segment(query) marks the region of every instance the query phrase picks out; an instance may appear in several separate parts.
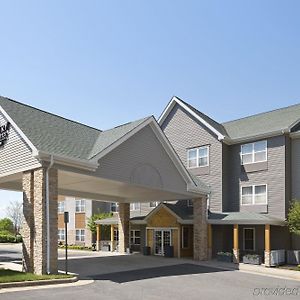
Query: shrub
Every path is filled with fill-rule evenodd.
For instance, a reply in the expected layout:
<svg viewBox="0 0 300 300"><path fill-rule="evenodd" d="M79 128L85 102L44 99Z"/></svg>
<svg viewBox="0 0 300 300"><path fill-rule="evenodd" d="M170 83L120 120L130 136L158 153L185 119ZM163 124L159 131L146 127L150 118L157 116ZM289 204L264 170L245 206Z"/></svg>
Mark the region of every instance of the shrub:
<svg viewBox="0 0 300 300"><path fill-rule="evenodd" d="M22 238L21 235L14 235L11 233L7 231L0 231L0 243L18 243L22 242Z"/></svg>
<svg viewBox="0 0 300 300"><path fill-rule="evenodd" d="M230 252L221 252L223 251L217 253L217 255L218 255L222 256L220 255L225 256L232 256L234 255Z"/></svg>
<svg viewBox="0 0 300 300"><path fill-rule="evenodd" d="M291 232L300 235L300 201L293 201L291 204L288 215L288 223L290 231Z"/></svg>

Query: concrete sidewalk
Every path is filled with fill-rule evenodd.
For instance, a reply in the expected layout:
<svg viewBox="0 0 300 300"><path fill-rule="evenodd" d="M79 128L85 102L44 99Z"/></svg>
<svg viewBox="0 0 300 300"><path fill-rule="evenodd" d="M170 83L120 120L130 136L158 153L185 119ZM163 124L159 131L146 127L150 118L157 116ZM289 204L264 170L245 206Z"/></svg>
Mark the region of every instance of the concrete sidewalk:
<svg viewBox="0 0 300 300"><path fill-rule="evenodd" d="M195 262L194 263L205 266L209 267L222 269L225 270L234 270L248 273L257 274L264 276L269 276L277 278L285 279L290 280L295 280L300 281L300 271L297 271L282 269L274 267L266 267L263 265L253 265L240 263L240 264L229 263L216 261L217 260L209 260L211 261Z"/></svg>

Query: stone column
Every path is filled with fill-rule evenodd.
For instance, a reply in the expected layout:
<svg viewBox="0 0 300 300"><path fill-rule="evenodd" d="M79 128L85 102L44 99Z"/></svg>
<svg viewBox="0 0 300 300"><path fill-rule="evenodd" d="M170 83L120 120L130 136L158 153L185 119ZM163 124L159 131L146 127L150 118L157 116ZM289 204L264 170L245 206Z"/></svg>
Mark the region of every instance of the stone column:
<svg viewBox="0 0 300 300"><path fill-rule="evenodd" d="M96 229L97 227L96 242L96 250L99 251L100 251L100 247L101 233L101 225L99 224L97 224Z"/></svg>
<svg viewBox="0 0 300 300"><path fill-rule="evenodd" d="M233 262L238 264L239 262L239 228L237 224L235 224L233 230Z"/></svg>
<svg viewBox="0 0 300 300"><path fill-rule="evenodd" d="M206 198L201 198L193 200L193 204L194 226L194 250L193 257L194 255L194 260L207 260L208 256L208 252L207 245L208 247L207 230L207 207Z"/></svg>
<svg viewBox="0 0 300 300"><path fill-rule="evenodd" d="M23 187L23 213L24 217L23 222L21 229L21 232L23 240L22 244L23 258L22 265L23 263L23 271L31 273L33 272L33 243L34 231L33 208L33 204L34 198L33 194L34 188L33 189L34 181L33 171L23 172L23 179L22 183Z"/></svg>
<svg viewBox="0 0 300 300"><path fill-rule="evenodd" d="M45 274L47 271L47 229L46 194L46 168L40 168L23 174L23 189L24 215L25 219L23 227L23 243L24 269L35 274ZM49 198L50 250L50 273L57 273L57 245L58 241L57 234L57 188L58 178L56 169L49 169Z"/></svg>
<svg viewBox="0 0 300 300"><path fill-rule="evenodd" d="M270 267L271 265L271 246L270 240L271 236L271 229L269 224L266 224L265 227L265 250L264 255L265 265L266 267Z"/></svg>
<svg viewBox="0 0 300 300"><path fill-rule="evenodd" d="M129 248L129 227L130 211L130 207L129 203L119 203L118 221L119 239L119 252L121 253L125 253L127 248Z"/></svg>

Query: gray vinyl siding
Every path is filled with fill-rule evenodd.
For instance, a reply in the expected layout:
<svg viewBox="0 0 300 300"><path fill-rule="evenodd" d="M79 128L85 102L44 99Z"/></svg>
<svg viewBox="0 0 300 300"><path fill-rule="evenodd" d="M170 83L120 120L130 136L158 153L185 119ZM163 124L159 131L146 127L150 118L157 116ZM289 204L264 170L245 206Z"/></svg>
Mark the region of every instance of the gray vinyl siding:
<svg viewBox="0 0 300 300"><path fill-rule="evenodd" d="M291 160L292 158L291 166L291 170L292 178L291 182L292 196L293 199L298 199L300 200L300 154L300 139L293 139L291 143Z"/></svg>
<svg viewBox="0 0 300 300"><path fill-rule="evenodd" d="M279 136L268 139L268 166L265 170L254 172L244 172L240 162L240 144L236 145L230 146L230 153L229 157L230 161L229 185L230 205L229 207L230 211L240 211L240 190L241 186L254 185L267 184L268 204L268 213L274 217L285 218L285 209L286 187L285 176L286 172L285 147L285 136ZM247 207L243 205L243 209L247 209ZM249 207L249 209L253 209L253 207Z"/></svg>
<svg viewBox="0 0 300 300"><path fill-rule="evenodd" d="M32 156L31 150L25 142L17 132L13 126L10 127L9 135L8 140L4 146L0 148L1 159L0 170L0 176L10 173L12 174L20 171L36 168L41 166L37 159ZM4 125L7 121L1 112L0 115L0 125Z"/></svg>
<svg viewBox="0 0 300 300"><path fill-rule="evenodd" d="M203 182L210 186L211 190L210 207L212 211L222 211L222 181L223 177L222 172L222 144L213 133L212 133L192 116L182 109L179 105L175 105L163 123L161 127L167 137L180 158L184 165L187 166L187 149L200 146L209 145L209 151L210 155L209 160L209 172L202 174L194 174L199 176ZM193 168L188 170L193 172Z"/></svg>
<svg viewBox="0 0 300 300"><path fill-rule="evenodd" d="M168 155L153 131L150 126L146 126L133 136L106 155L99 162L100 167L96 172L96 176L129 183L146 186L151 188L164 189L176 192L186 191L186 183L179 173L176 167Z"/></svg>
<svg viewBox="0 0 300 300"><path fill-rule="evenodd" d="M222 161L223 165L222 167L223 173L222 182L223 196L223 200L222 211L229 211L230 209L230 204L229 202L231 198L229 194L229 175L230 171L229 154L229 146L225 144L223 144L222 155Z"/></svg>

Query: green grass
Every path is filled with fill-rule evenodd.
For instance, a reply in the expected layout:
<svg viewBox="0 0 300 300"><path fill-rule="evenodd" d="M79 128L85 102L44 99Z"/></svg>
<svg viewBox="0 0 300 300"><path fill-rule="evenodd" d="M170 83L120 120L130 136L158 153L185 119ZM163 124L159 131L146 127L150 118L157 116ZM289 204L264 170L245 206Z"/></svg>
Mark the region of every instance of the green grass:
<svg viewBox="0 0 300 300"><path fill-rule="evenodd" d="M44 280L57 279L70 278L74 277L71 275L36 275L31 273L27 273L15 271L4 269L0 269L0 283L19 282L27 281Z"/></svg>

